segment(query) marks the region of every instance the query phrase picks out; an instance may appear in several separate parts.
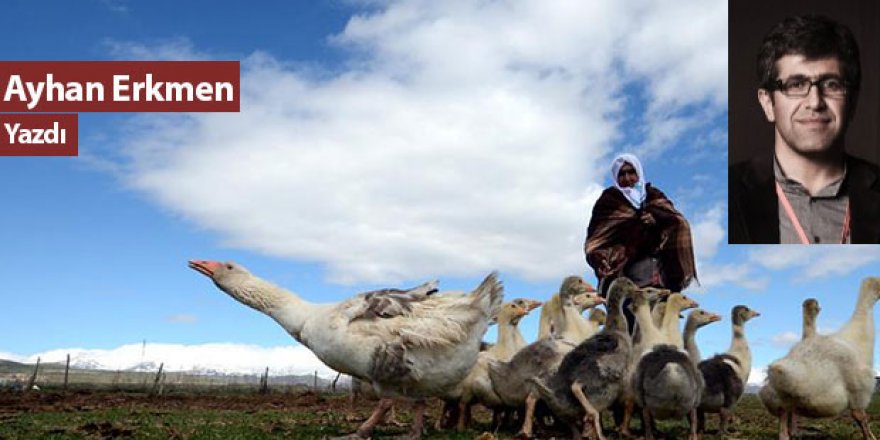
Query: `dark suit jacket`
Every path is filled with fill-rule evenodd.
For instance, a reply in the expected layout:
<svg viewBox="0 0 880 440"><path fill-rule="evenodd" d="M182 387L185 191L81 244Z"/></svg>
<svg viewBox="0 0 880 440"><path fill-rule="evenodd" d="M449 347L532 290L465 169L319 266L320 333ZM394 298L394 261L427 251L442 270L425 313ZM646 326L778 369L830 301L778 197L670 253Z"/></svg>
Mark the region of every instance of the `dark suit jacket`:
<svg viewBox="0 0 880 440"><path fill-rule="evenodd" d="M729 168L729 177L728 195L729 199L728 228L729 244L776 244L780 243L778 201L775 190L772 155L764 155L745 162L738 163ZM847 176L844 185L850 200L851 218L851 243L880 243L880 167L852 156L846 155Z"/></svg>

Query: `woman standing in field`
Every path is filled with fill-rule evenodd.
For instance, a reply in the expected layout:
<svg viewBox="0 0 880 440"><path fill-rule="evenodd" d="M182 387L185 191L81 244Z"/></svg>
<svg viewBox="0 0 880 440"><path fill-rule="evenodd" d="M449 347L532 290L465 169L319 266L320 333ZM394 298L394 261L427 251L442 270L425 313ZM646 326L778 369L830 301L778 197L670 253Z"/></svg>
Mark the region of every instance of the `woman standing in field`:
<svg viewBox="0 0 880 440"><path fill-rule="evenodd" d="M585 246L586 261L593 269L599 281L600 291L604 294L611 281L622 275L629 277L641 287L648 286L662 287L678 292L686 288L696 277L691 231L687 220L673 205L666 195L647 181L640 161L633 154L621 154L612 161L611 172L613 185L605 189L594 206L588 228Z"/></svg>

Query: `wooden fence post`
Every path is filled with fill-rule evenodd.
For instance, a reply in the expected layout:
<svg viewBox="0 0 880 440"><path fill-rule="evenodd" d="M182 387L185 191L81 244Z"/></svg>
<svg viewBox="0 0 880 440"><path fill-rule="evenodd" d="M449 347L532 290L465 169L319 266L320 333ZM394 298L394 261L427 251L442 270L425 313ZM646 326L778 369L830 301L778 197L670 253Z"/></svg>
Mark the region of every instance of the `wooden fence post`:
<svg viewBox="0 0 880 440"><path fill-rule="evenodd" d="M268 394L268 379L269 367L266 367L266 369L260 380L260 386L259 393L262 394Z"/></svg>
<svg viewBox="0 0 880 440"><path fill-rule="evenodd" d="M164 388L166 381L166 376L168 376L164 373L161 374L161 379L158 392L158 395L163 395L164 393Z"/></svg>
<svg viewBox="0 0 880 440"><path fill-rule="evenodd" d="M341 375L341 372L338 372L331 384L331 391L335 393L336 392L336 388L337 382L339 379Z"/></svg>
<svg viewBox="0 0 880 440"><path fill-rule="evenodd" d="M317 369L314 373L314 382L313 389L315 393L318 393L318 387L317 383L318 381L318 376Z"/></svg>
<svg viewBox="0 0 880 440"><path fill-rule="evenodd" d="M38 373L40 362L41 359L38 357L37 361L34 368L34 371L31 377L28 382L27 386L26 391L31 391L33 388L35 384Z"/></svg>
<svg viewBox="0 0 880 440"><path fill-rule="evenodd" d="M155 378L153 386L151 392L151 394L156 394L159 382L162 376L163 366L164 368L164 363L165 362L161 363L159 369Z"/></svg>
<svg viewBox="0 0 880 440"><path fill-rule="evenodd" d="M65 371L64 380L63 391L66 392L68 387L69 372L70 362L70 356L71 355L67 354Z"/></svg>

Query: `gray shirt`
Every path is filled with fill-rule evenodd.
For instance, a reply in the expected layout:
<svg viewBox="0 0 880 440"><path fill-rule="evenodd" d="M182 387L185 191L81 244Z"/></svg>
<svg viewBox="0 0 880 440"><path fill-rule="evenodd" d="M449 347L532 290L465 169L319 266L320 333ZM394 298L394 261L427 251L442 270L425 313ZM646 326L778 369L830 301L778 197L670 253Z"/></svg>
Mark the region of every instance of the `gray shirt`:
<svg viewBox="0 0 880 440"><path fill-rule="evenodd" d="M796 181L787 178L774 157L774 173L776 182L780 185L807 237L811 243L828 244L840 244L843 229L848 201L848 196L843 189L846 172L845 168L842 177L823 188L815 195L811 196L805 187ZM781 201L778 209L781 244L800 244L801 240ZM847 234L845 242L850 243L850 234Z"/></svg>

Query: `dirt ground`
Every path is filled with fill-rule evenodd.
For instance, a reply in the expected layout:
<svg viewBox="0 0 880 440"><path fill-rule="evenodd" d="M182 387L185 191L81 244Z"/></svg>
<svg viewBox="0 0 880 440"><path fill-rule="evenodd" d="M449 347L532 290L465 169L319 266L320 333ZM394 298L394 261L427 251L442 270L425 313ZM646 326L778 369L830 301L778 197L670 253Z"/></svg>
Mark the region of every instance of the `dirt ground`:
<svg viewBox="0 0 880 440"><path fill-rule="evenodd" d="M165 410L169 411L182 409L201 410L232 410L239 411L280 410L294 408L307 408L314 411L331 410L338 404L337 400L345 396L334 395L320 396L314 393L282 394L170 394L159 396L152 396L146 393L79 390L65 393L57 392L0 393L0 414L84 411L95 411L114 408Z"/></svg>
<svg viewBox="0 0 880 440"><path fill-rule="evenodd" d="M278 438L313 439L332 438L352 433L372 411L375 401L361 399L351 408L346 394L278 393L265 395L241 393L173 393L160 396L152 396L142 392L96 391L79 390L65 393L47 391L24 393L0 392L0 439L77 438L223 439ZM737 432L725 436L717 432L715 416L710 418L706 438L773 439L776 433L776 421L764 411L755 395L746 395L736 410ZM497 430L490 426L490 413L481 407L475 413L476 424L466 432L436 431L433 426L440 411L440 401L433 401L429 405L426 421L426 439L500 439L514 437L518 426ZM845 439L861 437L846 414L836 418L802 422L802 439ZM403 403L397 408L396 417L399 423L385 423L378 428L374 438L394 438L404 436L408 431L411 420L410 405ZM687 429L683 421L661 422L659 427L668 439L685 438ZM543 430L537 431L537 438L568 438L568 430ZM876 420L878 405L875 401L869 411ZM871 424L876 435L880 431L878 422ZM618 438L617 434L606 429L608 438ZM605 426L611 426L610 419L606 419Z"/></svg>
<svg viewBox="0 0 880 440"><path fill-rule="evenodd" d="M371 413L376 401L362 398L350 406L348 394L315 393L233 394L178 393L155 396L140 392L94 391L79 390L65 393L59 392L0 393L0 438L227 438L329 438L352 433ZM411 418L410 404L402 403L395 411L397 423L385 423L376 430L376 438L387 438L406 435ZM433 414L439 413L440 402L430 402L426 423L434 423ZM458 436L439 435L432 438L474 438L474 430ZM484 410L481 415L488 417Z"/></svg>

